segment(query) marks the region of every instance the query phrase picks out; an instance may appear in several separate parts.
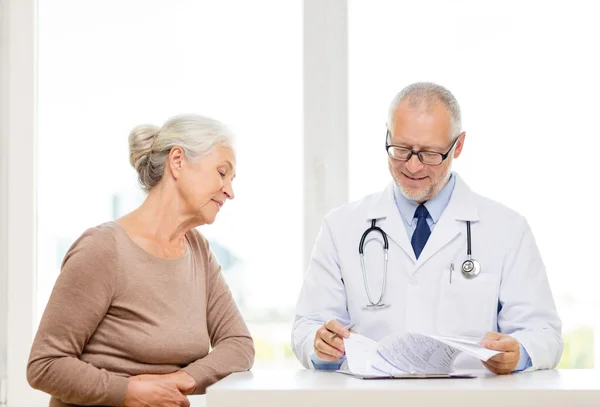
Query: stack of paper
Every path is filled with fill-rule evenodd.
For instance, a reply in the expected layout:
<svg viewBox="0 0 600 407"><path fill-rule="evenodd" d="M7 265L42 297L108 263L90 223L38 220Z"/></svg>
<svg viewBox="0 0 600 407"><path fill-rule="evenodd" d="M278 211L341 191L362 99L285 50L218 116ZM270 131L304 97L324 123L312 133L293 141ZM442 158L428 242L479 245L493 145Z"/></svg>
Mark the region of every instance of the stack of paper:
<svg viewBox="0 0 600 407"><path fill-rule="evenodd" d="M354 375L365 378L392 377L436 377L465 376L453 374L452 365L460 351L485 361L501 352L487 349L481 346L479 338L448 337L410 333L402 335L392 334L377 342L361 335L352 333L349 338L344 340L347 362L347 369L338 372Z"/></svg>

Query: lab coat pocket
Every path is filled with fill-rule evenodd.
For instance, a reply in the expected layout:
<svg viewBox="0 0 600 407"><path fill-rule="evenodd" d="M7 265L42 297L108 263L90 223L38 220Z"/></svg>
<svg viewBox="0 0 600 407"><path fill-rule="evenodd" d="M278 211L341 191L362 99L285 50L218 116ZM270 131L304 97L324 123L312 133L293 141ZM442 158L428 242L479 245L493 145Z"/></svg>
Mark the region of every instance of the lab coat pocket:
<svg viewBox="0 0 600 407"><path fill-rule="evenodd" d="M495 275L482 273L475 278L470 280L463 277L460 271L454 270L450 281L450 270L445 270L440 281L437 309L437 328L440 334L446 336L458 336L481 337L493 328L494 315L497 311L497 292Z"/></svg>

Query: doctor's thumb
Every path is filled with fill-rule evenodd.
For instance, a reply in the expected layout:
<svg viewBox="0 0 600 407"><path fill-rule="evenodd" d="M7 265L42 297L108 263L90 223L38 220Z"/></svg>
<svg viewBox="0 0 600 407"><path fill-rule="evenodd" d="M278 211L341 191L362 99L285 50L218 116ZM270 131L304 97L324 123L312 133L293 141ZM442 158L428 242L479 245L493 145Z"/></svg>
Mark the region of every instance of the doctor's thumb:
<svg viewBox="0 0 600 407"><path fill-rule="evenodd" d="M495 341L500 340L503 336L502 334L495 332L488 332L482 339L481 341Z"/></svg>

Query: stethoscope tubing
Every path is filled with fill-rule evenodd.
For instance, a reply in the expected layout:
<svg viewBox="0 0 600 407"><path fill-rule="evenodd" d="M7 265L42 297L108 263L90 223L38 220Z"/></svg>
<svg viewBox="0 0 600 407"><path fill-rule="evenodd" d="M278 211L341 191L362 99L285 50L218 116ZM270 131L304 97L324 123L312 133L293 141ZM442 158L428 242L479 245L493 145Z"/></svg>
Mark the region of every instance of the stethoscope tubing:
<svg viewBox="0 0 600 407"><path fill-rule="evenodd" d="M387 276L388 251L389 245L387 234L380 228L376 226L376 219L372 219L371 227L366 230L361 237L359 245L359 251L362 271L365 288L369 302L372 307L379 307L383 305L381 302L385 292ZM379 298L375 303L372 299L370 293L364 260L364 242L370 232L379 232L384 240L383 251L384 249L384 269L383 280Z"/></svg>

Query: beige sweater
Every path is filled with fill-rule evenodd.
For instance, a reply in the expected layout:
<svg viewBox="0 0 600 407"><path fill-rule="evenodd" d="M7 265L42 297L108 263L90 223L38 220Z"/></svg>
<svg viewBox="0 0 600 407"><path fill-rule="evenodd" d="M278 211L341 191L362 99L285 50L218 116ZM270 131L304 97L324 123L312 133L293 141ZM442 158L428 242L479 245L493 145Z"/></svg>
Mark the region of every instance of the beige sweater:
<svg viewBox="0 0 600 407"><path fill-rule="evenodd" d="M182 370L190 374L198 384L196 393L204 393L207 386L233 372L251 369L254 357L253 341L222 275L220 267L204 238L195 229L186 234L186 254L173 260L152 256L135 243L117 223L110 222L88 230L75 242L66 255L58 278L44 313L32 348L27 371L30 386L53 395L49 406L88 405L119 406L123 404L130 376L141 374L164 374Z"/></svg>

